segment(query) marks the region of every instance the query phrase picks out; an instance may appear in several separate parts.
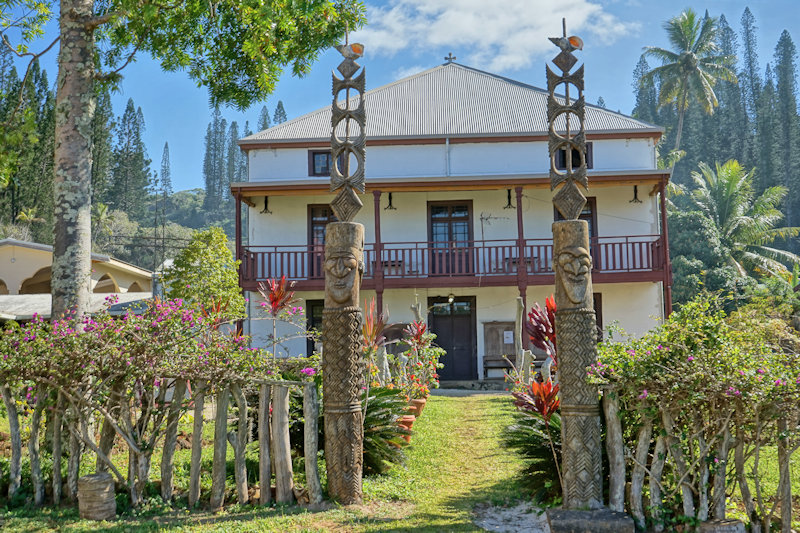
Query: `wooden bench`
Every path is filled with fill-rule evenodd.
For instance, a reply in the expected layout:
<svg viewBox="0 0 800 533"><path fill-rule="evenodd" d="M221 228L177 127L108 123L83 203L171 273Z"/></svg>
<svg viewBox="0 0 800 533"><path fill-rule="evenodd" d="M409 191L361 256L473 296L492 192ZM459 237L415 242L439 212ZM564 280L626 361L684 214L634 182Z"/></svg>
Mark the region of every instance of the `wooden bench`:
<svg viewBox="0 0 800 533"><path fill-rule="evenodd" d="M511 364L507 361L503 355L488 355L483 358L484 379L501 379L501 377L497 377L489 378L489 370L499 370L506 371L512 369Z"/></svg>

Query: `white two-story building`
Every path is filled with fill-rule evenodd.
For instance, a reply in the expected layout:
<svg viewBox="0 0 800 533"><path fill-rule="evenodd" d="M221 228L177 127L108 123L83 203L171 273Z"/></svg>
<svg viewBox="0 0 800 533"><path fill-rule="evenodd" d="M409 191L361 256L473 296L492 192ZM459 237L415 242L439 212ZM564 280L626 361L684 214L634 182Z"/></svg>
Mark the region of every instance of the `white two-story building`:
<svg viewBox="0 0 800 533"><path fill-rule="evenodd" d="M429 325L447 354L442 379L471 380L484 378L484 358L513 353L512 331L518 295L523 297L528 307L553 293L551 225L556 215L551 200L545 90L455 63L447 63L366 93L367 192L356 220L366 228L365 260L362 299L374 298L390 312L392 323L413 321L412 304L419 301L428 311ZM670 310L670 278L663 195L670 171L656 169L656 143L664 131L657 127L599 107L586 106L590 192L583 216L591 228L595 301L599 323L607 325L616 320L627 331L638 335L655 326ZM329 191L331 111L327 104L316 111L242 139L239 144L249 157L249 181L231 185L237 208L237 253L241 261L241 284L250 297L249 329L256 344L265 344L272 325L258 319L258 282L283 275L294 281L311 325L319 327L323 302L322 258L326 224L335 219L328 205L333 196ZM286 346L291 354L307 354L307 342L299 340ZM320 105L330 101L326 94L320 93Z"/></svg>

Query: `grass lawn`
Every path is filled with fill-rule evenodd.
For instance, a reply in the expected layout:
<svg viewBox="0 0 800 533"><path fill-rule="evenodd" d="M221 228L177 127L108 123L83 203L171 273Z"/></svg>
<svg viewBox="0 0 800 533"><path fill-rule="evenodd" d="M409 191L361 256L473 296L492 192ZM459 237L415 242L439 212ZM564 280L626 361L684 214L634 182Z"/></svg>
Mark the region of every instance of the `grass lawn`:
<svg viewBox="0 0 800 533"><path fill-rule="evenodd" d="M386 476L366 478L364 482L364 505L312 513L296 507L229 506L223 514L215 515L183 509L168 509L156 503L113 522L99 524L80 520L74 508L19 508L0 513L0 529L5 532L72 531L206 531L243 533L257 531L478 531L472 520L472 508L479 503L501 504L518 500L523 495L515 479L523 464L513 453L499 447L499 437L504 427L511 423L510 397L500 394L459 397L431 396L421 419L416 422L406 468L393 468ZM189 449L176 454L176 471L188 460ZM188 483L188 475L176 474L176 484ZM153 471L157 478L159 458L153 457Z"/></svg>

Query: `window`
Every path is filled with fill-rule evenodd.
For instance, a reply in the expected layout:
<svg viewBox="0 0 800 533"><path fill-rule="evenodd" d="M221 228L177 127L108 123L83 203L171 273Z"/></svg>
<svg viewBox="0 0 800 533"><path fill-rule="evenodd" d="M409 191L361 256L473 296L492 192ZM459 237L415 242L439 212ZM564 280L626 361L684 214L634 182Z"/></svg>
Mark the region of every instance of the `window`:
<svg viewBox="0 0 800 533"><path fill-rule="evenodd" d="M330 151L309 151L309 176L330 176L331 167L331 155Z"/></svg>
<svg viewBox="0 0 800 533"><path fill-rule="evenodd" d="M566 170L566 147L557 152L555 161L557 170ZM588 169L593 168L593 142L586 142L586 164ZM580 156L578 152L574 150L571 151L572 159L572 169L576 168L580 166Z"/></svg>
<svg viewBox="0 0 800 533"><path fill-rule="evenodd" d="M309 166L308 172L309 176L330 176L332 160L331 152L329 150L321 151L312 151L314 150L308 152L309 156L308 160ZM344 159L340 155L339 160L339 167L344 173L343 164Z"/></svg>
<svg viewBox="0 0 800 533"><path fill-rule="evenodd" d="M583 209L578 219L587 221L589 228L589 236L591 240L597 237L597 220L596 197L588 197ZM554 221L560 221L564 219L560 212L554 207Z"/></svg>

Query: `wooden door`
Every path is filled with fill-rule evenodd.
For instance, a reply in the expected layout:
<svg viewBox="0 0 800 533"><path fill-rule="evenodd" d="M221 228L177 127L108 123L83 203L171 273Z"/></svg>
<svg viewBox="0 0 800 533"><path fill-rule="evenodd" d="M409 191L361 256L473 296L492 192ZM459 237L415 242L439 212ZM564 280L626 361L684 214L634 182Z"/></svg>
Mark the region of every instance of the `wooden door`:
<svg viewBox="0 0 800 533"><path fill-rule="evenodd" d="M309 229L309 278L320 278L324 277L323 264L324 262L326 226L329 222L336 222L337 219L329 205L308 205Z"/></svg>
<svg viewBox="0 0 800 533"><path fill-rule="evenodd" d="M451 304L446 297L434 297L428 299L428 305L430 309L429 324L432 332L437 335L436 344L445 350L447 354L440 360L445 365L439 372L440 380L474 380L478 378L477 373L476 297L456 297Z"/></svg>
<svg viewBox="0 0 800 533"><path fill-rule="evenodd" d="M472 209L471 201L458 201L454 202L429 202L430 275L469 275L473 273L472 249Z"/></svg>

